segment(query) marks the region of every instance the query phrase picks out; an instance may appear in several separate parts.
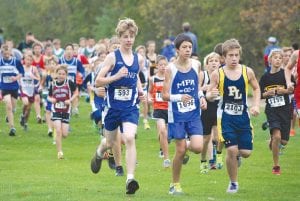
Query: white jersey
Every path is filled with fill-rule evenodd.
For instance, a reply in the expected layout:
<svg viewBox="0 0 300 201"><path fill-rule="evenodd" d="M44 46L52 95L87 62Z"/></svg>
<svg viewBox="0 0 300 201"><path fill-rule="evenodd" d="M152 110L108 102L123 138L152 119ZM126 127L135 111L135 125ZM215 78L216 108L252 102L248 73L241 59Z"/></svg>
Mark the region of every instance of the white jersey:
<svg viewBox="0 0 300 201"><path fill-rule="evenodd" d="M33 67L31 66L29 70L26 70L24 67L25 74L24 72L24 76L21 77L21 83L20 81L21 87L22 93L23 93L28 96L31 97L34 95L34 89L35 85L34 84L34 80L31 75L33 74Z"/></svg>

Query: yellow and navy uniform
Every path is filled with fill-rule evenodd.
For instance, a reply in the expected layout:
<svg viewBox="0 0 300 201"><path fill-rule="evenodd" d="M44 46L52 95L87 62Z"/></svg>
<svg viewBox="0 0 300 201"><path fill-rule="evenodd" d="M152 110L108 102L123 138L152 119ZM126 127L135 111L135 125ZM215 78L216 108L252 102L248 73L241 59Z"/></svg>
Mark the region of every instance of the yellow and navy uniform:
<svg viewBox="0 0 300 201"><path fill-rule="evenodd" d="M219 68L219 84L218 88L220 93L220 98L218 106L217 115L218 119L217 120L218 132L220 136L220 140L225 142L226 147L234 145L238 145L241 149L252 149L252 128L250 122L250 117L248 111L247 100L248 88L248 84L247 67L243 65L240 66L241 72L241 76L236 80L232 80L227 77L223 68L225 67Z"/></svg>

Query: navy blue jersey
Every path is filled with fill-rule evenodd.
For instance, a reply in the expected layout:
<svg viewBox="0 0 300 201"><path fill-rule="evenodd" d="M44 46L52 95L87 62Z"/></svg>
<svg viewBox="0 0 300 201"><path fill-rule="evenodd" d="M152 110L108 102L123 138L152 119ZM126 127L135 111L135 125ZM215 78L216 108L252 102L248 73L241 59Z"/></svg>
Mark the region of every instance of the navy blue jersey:
<svg viewBox="0 0 300 201"><path fill-rule="evenodd" d="M61 57L59 60L59 64L67 64L68 66L68 80L69 78L72 82L76 83L76 76L77 72L80 72L84 79L85 70L82 65L82 64L77 58L73 57L69 60L65 60L67 59L65 57Z"/></svg>
<svg viewBox="0 0 300 201"><path fill-rule="evenodd" d="M221 125L218 125L219 131L220 133L231 132L235 132L247 129L251 129L247 103L248 84L247 67L245 66L241 66L241 76L236 80L232 80L227 77L224 71L224 67L219 68L219 85L220 97L217 114L218 116L218 124L221 123Z"/></svg>
<svg viewBox="0 0 300 201"><path fill-rule="evenodd" d="M127 76L120 79L109 84L107 90L107 103L109 108L113 108L115 109L122 110L133 106L137 106L138 102L138 94L137 85L138 75L139 69L138 56L135 52L133 55L134 59L132 65L127 65L124 61L121 55L120 49L116 49L114 53L115 53L115 65L110 73L111 73L111 76L115 75L124 65L128 70L128 74Z"/></svg>
<svg viewBox="0 0 300 201"><path fill-rule="evenodd" d="M18 81L14 81L10 78L19 74L24 74L24 69L20 61L15 58L16 57L11 57L11 58L7 60L2 57L1 59L0 57L0 89L5 90L15 90L19 89L19 86Z"/></svg>

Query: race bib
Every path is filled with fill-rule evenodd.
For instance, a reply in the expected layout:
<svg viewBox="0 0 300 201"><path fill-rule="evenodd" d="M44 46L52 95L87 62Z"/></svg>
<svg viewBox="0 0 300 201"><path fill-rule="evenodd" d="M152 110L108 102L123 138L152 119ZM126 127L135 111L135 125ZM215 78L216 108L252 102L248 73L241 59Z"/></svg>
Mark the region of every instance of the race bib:
<svg viewBox="0 0 300 201"><path fill-rule="evenodd" d="M117 100L122 101L126 101L131 100L132 94L132 89L124 88L120 88L122 89L115 89L114 92L114 99Z"/></svg>
<svg viewBox="0 0 300 201"><path fill-rule="evenodd" d="M155 93L155 100L158 102L163 102L162 95L162 93L158 91Z"/></svg>
<svg viewBox="0 0 300 201"><path fill-rule="evenodd" d="M196 99L192 99L188 101L184 103L185 102L177 102L177 107L179 112L183 113L192 111L196 109L195 100Z"/></svg>
<svg viewBox="0 0 300 201"><path fill-rule="evenodd" d="M13 82L11 76L4 76L3 79L3 83L12 83Z"/></svg>
<svg viewBox="0 0 300 201"><path fill-rule="evenodd" d="M22 79L22 86L27 88L28 86L28 88L33 87L34 87L34 81L31 79Z"/></svg>
<svg viewBox="0 0 300 201"><path fill-rule="evenodd" d="M66 109L67 107L65 103L63 102L59 102L55 103L55 108L58 109Z"/></svg>
<svg viewBox="0 0 300 201"><path fill-rule="evenodd" d="M242 115L244 109L244 105L240 104L232 103L225 103L224 112L225 112L230 115Z"/></svg>
<svg viewBox="0 0 300 201"><path fill-rule="evenodd" d="M285 101L284 96L275 96L273 97L272 97L268 99L268 103L269 103L271 107L278 107L283 106L285 105Z"/></svg>

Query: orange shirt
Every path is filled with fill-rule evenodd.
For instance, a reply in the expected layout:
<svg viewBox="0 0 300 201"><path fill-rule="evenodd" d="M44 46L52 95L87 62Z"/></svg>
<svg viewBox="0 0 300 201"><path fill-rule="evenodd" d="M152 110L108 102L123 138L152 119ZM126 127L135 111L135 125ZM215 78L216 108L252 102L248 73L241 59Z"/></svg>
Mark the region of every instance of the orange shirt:
<svg viewBox="0 0 300 201"><path fill-rule="evenodd" d="M156 75L155 75L151 78L152 80L152 84L153 82L152 88L151 95L152 93L153 101L153 109L158 109L167 110L168 108L168 103L167 101L163 101L162 97L162 93L164 78L161 78Z"/></svg>

